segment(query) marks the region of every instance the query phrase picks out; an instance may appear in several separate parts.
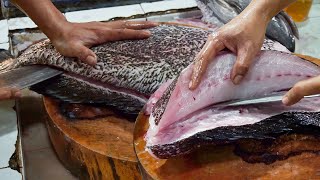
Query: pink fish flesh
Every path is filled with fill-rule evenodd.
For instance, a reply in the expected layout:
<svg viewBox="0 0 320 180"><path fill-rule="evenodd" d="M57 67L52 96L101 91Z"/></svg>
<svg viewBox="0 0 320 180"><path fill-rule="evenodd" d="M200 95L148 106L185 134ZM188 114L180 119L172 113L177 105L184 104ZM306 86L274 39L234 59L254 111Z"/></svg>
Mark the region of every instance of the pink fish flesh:
<svg viewBox="0 0 320 180"><path fill-rule="evenodd" d="M253 124L273 115L288 111L296 111L300 110L307 111L318 111L317 105L313 106L311 102L305 102L292 107L282 107L282 105L277 105L257 107L241 107L233 109L214 109L208 107L217 103L235 99L259 97L291 88L297 82L320 74L320 68L316 65L308 61L302 59L294 55L275 51L262 51L256 58L252 66L247 75L241 84L236 86L230 81L230 72L236 57L232 53L222 52L215 60L211 62L202 81L197 89L193 91L189 90L188 86L192 70L192 65L183 70L179 77L174 80L153 108L149 121L150 127L146 135L147 145L150 151L153 147L178 142L201 132L223 126L242 126L246 124ZM314 102L319 99L313 99Z"/></svg>

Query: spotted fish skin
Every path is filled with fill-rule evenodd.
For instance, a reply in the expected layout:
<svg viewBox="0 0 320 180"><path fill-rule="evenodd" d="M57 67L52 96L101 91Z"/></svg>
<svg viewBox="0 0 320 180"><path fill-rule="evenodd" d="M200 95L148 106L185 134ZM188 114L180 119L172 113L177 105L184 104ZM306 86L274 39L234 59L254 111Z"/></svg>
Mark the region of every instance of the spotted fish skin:
<svg viewBox="0 0 320 180"><path fill-rule="evenodd" d="M150 38L142 40L130 40L110 42L91 48L98 58L97 65L92 67L81 62L74 58L65 57L58 53L49 40L45 40L34 45L25 50L18 58L8 60L0 64L0 70L6 70L34 64L46 65L55 67L63 70L67 73L58 78L48 80L31 88L38 93L71 103L91 103L89 104L103 103L114 106L129 113L138 113L146 102L149 96L163 83L177 76L182 69L191 63L206 41L207 37L210 33L208 30L175 25L161 25L150 30L152 34Z"/></svg>
<svg viewBox="0 0 320 180"><path fill-rule="evenodd" d="M151 29L152 37L142 40L133 40L110 42L92 48L93 52L97 54L97 64L93 67L77 61L73 58L65 57L58 53L48 39L44 41L34 45L27 49L16 61L11 64L10 68L16 68L22 66L34 64L42 64L61 68L68 72L70 72L105 83L114 85L114 86L137 91L149 95L155 91L158 85L175 76L194 59L196 54L204 44L209 33L208 31L196 28L168 25L161 25L161 26Z"/></svg>
<svg viewBox="0 0 320 180"><path fill-rule="evenodd" d="M151 94L155 92L160 85L171 79L173 79L186 67L192 62L205 43L209 34L212 33L213 29L196 28L188 26L168 24L164 24L149 30L153 33L150 38L142 40L130 40L110 42L91 48L96 54L98 58L97 65L92 67L81 62L76 59L65 57L58 53L49 40L45 40L29 47L17 58L0 63L0 70L8 70L26 65L39 64L56 67L64 70L65 74L55 79L51 79L33 86L32 90L44 95L52 97L65 102L74 103L104 104L113 106L127 113L135 114L139 112ZM266 40L262 49L285 49L284 47L273 41Z"/></svg>

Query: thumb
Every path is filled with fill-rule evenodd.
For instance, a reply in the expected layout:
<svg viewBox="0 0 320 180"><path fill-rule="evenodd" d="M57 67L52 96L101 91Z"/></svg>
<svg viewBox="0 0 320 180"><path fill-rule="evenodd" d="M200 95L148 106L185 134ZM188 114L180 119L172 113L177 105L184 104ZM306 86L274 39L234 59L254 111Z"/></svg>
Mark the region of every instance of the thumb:
<svg viewBox="0 0 320 180"><path fill-rule="evenodd" d="M316 76L318 77L311 78L303 81L301 81L296 84L287 92L282 101L283 101L284 104L288 106L292 105L300 101L305 96L312 95L320 93L320 76Z"/></svg>
<svg viewBox="0 0 320 180"><path fill-rule="evenodd" d="M74 48L72 52L71 51L71 56L76 57L80 60L85 63L93 66L94 65L97 63L97 58L94 52L90 49L82 44L78 44L72 47L74 47Z"/></svg>

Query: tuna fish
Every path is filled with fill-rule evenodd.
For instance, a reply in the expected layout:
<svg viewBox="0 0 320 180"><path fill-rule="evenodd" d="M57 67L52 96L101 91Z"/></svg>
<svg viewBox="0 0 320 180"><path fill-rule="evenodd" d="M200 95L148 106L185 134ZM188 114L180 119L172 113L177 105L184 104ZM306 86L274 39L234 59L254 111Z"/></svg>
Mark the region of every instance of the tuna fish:
<svg viewBox="0 0 320 180"><path fill-rule="evenodd" d="M295 106L291 107L285 107L280 104L274 104L255 106L249 106L230 108L216 108L212 105L225 101L238 99L259 97L283 91L290 88L299 81L314 77L320 74L320 69L317 65L291 54L275 51L262 51L256 58L253 64L243 82L239 85L234 85L230 79L230 72L236 59L235 55L229 52L222 52L210 64L199 87L192 92L188 87L192 70L192 64L182 71L180 75L169 86L158 101L154 99L152 112L149 121L150 126L146 136L148 150L157 157L164 158L185 154L202 145L213 144L222 141L224 142L231 141L241 138L256 138L273 137L273 134L284 133L293 131L295 126L305 125L320 126L320 118L317 117L319 113L301 113L304 111L319 111L319 105L320 98L302 102ZM288 111L293 111L298 113L283 113ZM270 126L263 126L268 123ZM279 122L275 123L277 118Z"/></svg>
<svg viewBox="0 0 320 180"><path fill-rule="evenodd" d="M203 16L203 21L220 26L227 23L243 11L249 4L252 0L196 0L198 6L202 12ZM279 42L292 52L294 52L295 48L295 37L299 38L298 30L295 24L289 15L282 11L275 16L267 26L266 36L271 39Z"/></svg>
<svg viewBox="0 0 320 180"><path fill-rule="evenodd" d="M52 45L49 40L45 40L30 47L26 50L16 59L10 59L0 64L0 70L8 70L22 66L37 64L46 65L62 69L66 72L58 77L33 86L31 89L41 94L55 98L65 102L91 104L101 104L114 107L126 113L133 114L137 114L142 108L149 98L158 88L162 84L169 80L174 78L186 67L191 63L206 41L207 37L212 30L178 25L167 25L166 24L150 29L152 36L148 39L134 41L130 40L107 43L91 48L97 54L98 62L96 66L92 67L80 62L75 59L62 56L58 53ZM275 41L266 40L262 49L275 49L286 51L288 50Z"/></svg>

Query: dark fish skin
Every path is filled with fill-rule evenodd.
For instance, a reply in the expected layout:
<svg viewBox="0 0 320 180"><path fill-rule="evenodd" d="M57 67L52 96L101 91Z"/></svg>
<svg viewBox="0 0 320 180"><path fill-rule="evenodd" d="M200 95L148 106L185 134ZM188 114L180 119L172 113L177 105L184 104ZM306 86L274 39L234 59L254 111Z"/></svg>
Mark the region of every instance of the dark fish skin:
<svg viewBox="0 0 320 180"><path fill-rule="evenodd" d="M212 22L220 21L220 24L226 24L239 14L250 4L251 0L197 0L198 5L202 12L204 16L206 21L214 21ZM271 39L277 41L283 45L289 50L294 53L295 49L295 37L299 38L298 30L295 24L289 15L282 11L273 18L270 22L267 27L266 36Z"/></svg>
<svg viewBox="0 0 320 180"><path fill-rule="evenodd" d="M92 86L87 82L78 80L71 76L66 75L62 75L45 81L35 85L29 89L41 94L57 99L66 103L75 103L93 105L105 105L116 108L126 114L138 114L141 108L144 105L148 98L143 95L136 92L121 93L118 89L108 89L97 86ZM131 94L135 94L135 96L129 95Z"/></svg>
<svg viewBox="0 0 320 180"><path fill-rule="evenodd" d="M243 139L275 139L285 134L290 134L294 133L315 135L320 134L320 112L286 112L281 114L273 116L256 123L248 125L240 126L229 126L221 127L206 131L198 133L188 138L172 143L173 144L157 145L148 147L157 157L162 159L166 159L181 155L188 154L200 148L208 146L228 144L236 142Z"/></svg>

